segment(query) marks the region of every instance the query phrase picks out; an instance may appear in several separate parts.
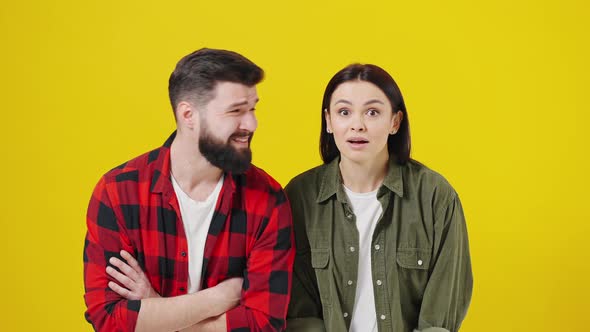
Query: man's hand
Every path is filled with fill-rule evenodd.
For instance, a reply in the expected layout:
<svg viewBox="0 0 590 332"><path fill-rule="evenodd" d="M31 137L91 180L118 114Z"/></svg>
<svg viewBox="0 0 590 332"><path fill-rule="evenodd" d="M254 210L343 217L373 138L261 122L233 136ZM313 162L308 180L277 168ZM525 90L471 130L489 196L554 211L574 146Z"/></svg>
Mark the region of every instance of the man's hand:
<svg viewBox="0 0 590 332"><path fill-rule="evenodd" d="M243 285L243 278L235 278L227 279L215 286L198 292L202 296L205 301L200 301L205 305L203 312L207 312L202 319L195 321L194 325L189 326L185 329L181 328L183 332L202 331L226 331L226 319L225 313L239 304ZM150 298L161 298L160 300L173 300L173 298L163 298L153 289L147 277L135 259L127 252L123 250L120 253L125 262L113 257L108 262L120 270L119 271L109 266L105 271L121 285L111 281L108 285L115 292L128 300L144 300ZM139 330L152 326L154 322L146 323L138 321ZM197 295L199 294L190 294L175 298L179 300L182 299L182 306L186 305L187 296ZM143 304L141 310L153 306L152 302ZM140 318L145 319L140 310ZM159 330L159 327L155 327L155 331ZM151 312L155 309L147 310ZM191 305L185 308L192 307Z"/></svg>
<svg viewBox="0 0 590 332"><path fill-rule="evenodd" d="M121 250L120 255L126 262L121 261L117 258L113 257L109 261L112 265L117 267L121 272L109 266L106 268L106 272L120 284L111 281L108 285L111 289L123 297L129 300L139 300L149 298L161 297L153 288L145 274L134 257L125 250ZM243 282L243 278L235 278L228 279L208 290L213 294L214 303L212 303L218 312L217 315L222 314L236 306L240 301Z"/></svg>
<svg viewBox="0 0 590 332"><path fill-rule="evenodd" d="M111 281L107 284L112 290L128 300L139 300L154 297L161 297L152 287L147 277L133 256L124 250L120 250L121 257L125 259L126 263L113 256L109 261L109 263L117 267L121 272L107 265L106 272L115 279L119 284Z"/></svg>

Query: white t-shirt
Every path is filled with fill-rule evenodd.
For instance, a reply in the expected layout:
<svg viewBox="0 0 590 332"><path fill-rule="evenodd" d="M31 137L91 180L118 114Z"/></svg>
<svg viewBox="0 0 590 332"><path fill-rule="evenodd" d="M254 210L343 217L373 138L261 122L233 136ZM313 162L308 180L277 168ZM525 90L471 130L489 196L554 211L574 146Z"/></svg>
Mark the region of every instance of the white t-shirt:
<svg viewBox="0 0 590 332"><path fill-rule="evenodd" d="M374 296L371 261L371 251L372 237L377 223L383 211L381 204L377 199L377 190L367 193L356 193L344 187L345 191L352 206L353 212L356 217L356 224L359 235L359 248L358 277L356 285L355 299L349 332L378 332L376 310Z"/></svg>
<svg viewBox="0 0 590 332"><path fill-rule="evenodd" d="M211 194L203 201L195 201L182 190L172 175L171 176L172 182L179 204L188 246L188 264L189 268L188 293L193 293L200 290L201 277L204 254L204 250L206 239L217 201L223 184L224 176L221 177Z"/></svg>

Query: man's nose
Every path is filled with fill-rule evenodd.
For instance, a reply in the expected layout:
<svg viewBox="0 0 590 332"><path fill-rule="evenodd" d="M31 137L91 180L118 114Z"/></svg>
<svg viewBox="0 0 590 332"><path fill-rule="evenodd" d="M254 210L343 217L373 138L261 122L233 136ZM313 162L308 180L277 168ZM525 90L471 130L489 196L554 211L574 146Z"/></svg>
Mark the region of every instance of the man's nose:
<svg viewBox="0 0 590 332"><path fill-rule="evenodd" d="M250 131L248 132L253 132L256 130L257 126L257 119L254 111L248 111L243 117L240 124L240 129Z"/></svg>

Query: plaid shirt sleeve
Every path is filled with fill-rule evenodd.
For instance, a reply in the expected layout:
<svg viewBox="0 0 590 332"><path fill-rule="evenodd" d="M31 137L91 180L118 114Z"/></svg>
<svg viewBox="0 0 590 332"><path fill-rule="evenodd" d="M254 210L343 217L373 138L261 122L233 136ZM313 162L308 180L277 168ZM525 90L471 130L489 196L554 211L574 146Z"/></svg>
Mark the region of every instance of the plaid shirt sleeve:
<svg viewBox="0 0 590 332"><path fill-rule="evenodd" d="M284 193L279 187L276 191L270 194L268 214L264 219L268 221L256 240L248 257L240 305L226 312L227 331L237 332L254 331L280 331L285 329L285 320L290 296L295 248L293 244L292 219L289 204Z"/></svg>
<svg viewBox="0 0 590 332"><path fill-rule="evenodd" d="M87 213L87 231L83 253L84 267L85 300L87 308L85 316L96 331L134 331L140 307L141 301L129 301L123 298L108 287L109 277L105 271L109 259L114 256L121 259L119 253L122 248L132 253L133 251L125 232L124 223L116 216L115 209L117 205L117 197L110 197L107 189L109 185L103 176L96 186L90 201Z"/></svg>

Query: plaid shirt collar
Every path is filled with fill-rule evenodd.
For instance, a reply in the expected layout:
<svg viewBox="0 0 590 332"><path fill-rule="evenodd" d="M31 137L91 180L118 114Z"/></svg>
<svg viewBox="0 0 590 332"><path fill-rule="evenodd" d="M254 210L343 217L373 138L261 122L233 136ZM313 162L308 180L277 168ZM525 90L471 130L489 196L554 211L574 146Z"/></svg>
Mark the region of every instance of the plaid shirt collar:
<svg viewBox="0 0 590 332"><path fill-rule="evenodd" d="M171 166L170 150L173 142L176 137L177 131L174 131L166 140L163 145L163 146L150 152L148 160L155 162L153 170L151 185L151 193L161 193L167 196L171 196L174 192L173 186L170 178ZM229 188L232 195L236 187L234 177L240 175L233 175L230 173L226 173L225 179L223 185L224 188Z"/></svg>

